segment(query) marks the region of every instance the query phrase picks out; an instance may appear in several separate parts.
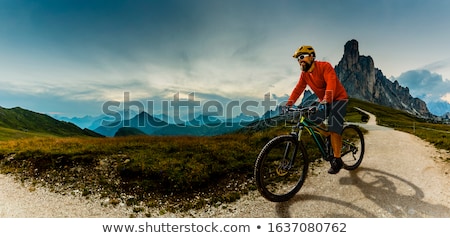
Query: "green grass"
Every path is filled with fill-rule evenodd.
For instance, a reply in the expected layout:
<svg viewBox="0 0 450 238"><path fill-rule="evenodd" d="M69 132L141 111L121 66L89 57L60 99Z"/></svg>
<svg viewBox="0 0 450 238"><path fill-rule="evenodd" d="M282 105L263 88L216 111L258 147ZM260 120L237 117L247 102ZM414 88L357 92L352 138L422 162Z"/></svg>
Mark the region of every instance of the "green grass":
<svg viewBox="0 0 450 238"><path fill-rule="evenodd" d="M355 107L359 107L373 114L377 117L377 124L383 126L410 133L432 144L437 148L447 150L450 148L450 125L433 123L422 118L418 118L403 111L393 109L374 104L353 99L350 104Z"/></svg>
<svg viewBox="0 0 450 238"><path fill-rule="evenodd" d="M208 199L209 203L229 201L238 198L236 191L244 192L252 189L251 184L247 183L251 178L253 165L259 150L266 140L275 135L262 132L250 135L238 134L210 137L170 137L136 136L117 138L33 138L13 140L0 142L0 172L17 174L23 181L37 182L52 185L55 191L64 192L68 190L73 190L83 191L83 195L100 194L116 199L124 199L124 194L135 197L138 201L155 202L154 200L169 200L172 195L174 200L182 197L188 200L200 193L205 194L203 199ZM186 202L185 208L198 205Z"/></svg>
<svg viewBox="0 0 450 238"><path fill-rule="evenodd" d="M45 133L34 132L30 132L25 130L18 130L7 128L0 127L0 141L4 141L20 139L28 138L33 137L50 137L50 135Z"/></svg>

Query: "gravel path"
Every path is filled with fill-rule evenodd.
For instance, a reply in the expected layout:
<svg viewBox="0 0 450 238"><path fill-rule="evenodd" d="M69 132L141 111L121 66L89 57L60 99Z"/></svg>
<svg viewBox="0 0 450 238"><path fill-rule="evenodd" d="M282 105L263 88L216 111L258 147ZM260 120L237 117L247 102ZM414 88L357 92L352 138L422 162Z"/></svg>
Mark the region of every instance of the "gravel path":
<svg viewBox="0 0 450 238"><path fill-rule="evenodd" d="M234 203L186 213L166 213L162 216L158 210L146 212L155 217L250 217L254 218L261 217L450 217L450 164L442 162L442 158L450 158L449 151L439 151L430 144L419 139L412 135L375 125L375 117L370 114L370 122L363 126L370 131L365 135L366 147L365 157L359 169L351 172L343 170L338 175L331 175L327 174L328 166L321 167L308 177L302 188L294 198L284 203L273 203L264 199L255 191ZM14 180L11 176L0 175L0 217L129 217L133 212L124 205L110 206L103 206L108 201L96 200L88 200L76 196L55 194L41 187L30 187Z"/></svg>

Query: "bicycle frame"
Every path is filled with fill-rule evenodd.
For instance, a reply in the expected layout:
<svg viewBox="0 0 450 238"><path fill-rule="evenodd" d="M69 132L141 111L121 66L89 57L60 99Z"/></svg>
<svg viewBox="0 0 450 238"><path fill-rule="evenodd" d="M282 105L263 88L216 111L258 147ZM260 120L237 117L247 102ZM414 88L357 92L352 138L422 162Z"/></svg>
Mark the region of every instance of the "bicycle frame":
<svg viewBox="0 0 450 238"><path fill-rule="evenodd" d="M291 134L296 135L299 142L301 139L301 134L304 127L309 132L318 148L321 154L325 160L328 160L328 157L333 155L331 145L326 146L322 136L321 131L328 132L328 130L321 127L316 123L310 120L305 114L313 113L313 109L317 110L317 107L309 107L301 109L290 109L290 111L296 112L300 113L298 121L296 125L292 127ZM342 152L341 156L345 156L346 154L354 152L355 147L352 143L347 141L343 141L343 145L348 145L350 149ZM295 131L296 128L299 131Z"/></svg>
<svg viewBox="0 0 450 238"><path fill-rule="evenodd" d="M297 123L296 125L292 127L292 131L291 134L295 134L299 142L301 139L301 134L303 130L303 128L307 128L306 129L312 137L320 152L325 159L329 156L327 148L325 148L325 144L321 134L320 131L328 132L328 130L321 127L317 124L312 121L306 116L305 115L307 110L309 114L310 109L296 110L295 109L292 111L299 112L300 112L299 118ZM297 127L298 131L294 131Z"/></svg>
<svg viewBox="0 0 450 238"><path fill-rule="evenodd" d="M304 128L309 133L314 141L311 145L315 143L325 160L330 162L330 155L334 153L328 136L323 142L323 135L329 135L324 133L329 131L329 127L323 128L321 123L317 123L308 117L315 112L316 107L305 107L301 108L290 108L287 110L295 114L281 114L278 120L284 118L286 126L288 122L292 129L289 135L280 135L273 138L263 146L259 154L255 163L254 174L258 191L268 200L274 202L282 202L287 201L294 196L301 188L307 176L309 170L308 166L310 161L307 149L302 142L301 135ZM341 152L341 157L344 170L354 170L360 166L364 153L364 140L362 132L357 126L350 124L346 124L343 129L343 146ZM353 156L342 158L344 154L349 154Z"/></svg>

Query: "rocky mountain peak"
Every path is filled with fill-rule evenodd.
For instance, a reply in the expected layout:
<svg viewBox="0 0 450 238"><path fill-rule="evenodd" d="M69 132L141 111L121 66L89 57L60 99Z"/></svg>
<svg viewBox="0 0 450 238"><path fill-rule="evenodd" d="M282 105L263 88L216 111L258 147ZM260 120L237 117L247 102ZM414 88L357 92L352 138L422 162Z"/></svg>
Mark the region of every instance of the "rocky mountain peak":
<svg viewBox="0 0 450 238"><path fill-rule="evenodd" d="M352 66L358 65L359 55L358 41L355 40L351 40L347 42L344 47L344 56L342 59L344 65L348 68L352 68Z"/></svg>
<svg viewBox="0 0 450 238"><path fill-rule="evenodd" d="M347 42L344 47L344 54L341 60L335 68L336 73L346 89L349 96L355 98L409 112L416 115L427 117L431 116L425 102L417 98L413 98L409 93L409 89L406 87L402 87L397 81L393 82L386 78L381 71L375 67L372 57L360 55L359 50L359 42L353 39Z"/></svg>

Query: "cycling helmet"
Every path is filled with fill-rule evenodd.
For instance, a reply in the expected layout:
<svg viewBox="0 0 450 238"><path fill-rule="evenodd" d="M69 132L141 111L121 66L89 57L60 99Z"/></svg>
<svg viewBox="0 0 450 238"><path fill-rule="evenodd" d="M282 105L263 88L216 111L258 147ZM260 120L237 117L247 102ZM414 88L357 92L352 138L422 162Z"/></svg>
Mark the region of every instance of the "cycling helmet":
<svg viewBox="0 0 450 238"><path fill-rule="evenodd" d="M297 58L299 55L304 54L309 54L313 56L314 58L315 56L315 52L312 46L304 45L302 46L296 50L293 56L295 58Z"/></svg>

